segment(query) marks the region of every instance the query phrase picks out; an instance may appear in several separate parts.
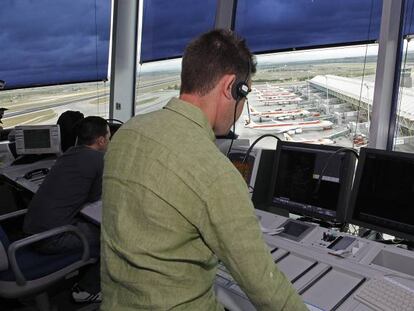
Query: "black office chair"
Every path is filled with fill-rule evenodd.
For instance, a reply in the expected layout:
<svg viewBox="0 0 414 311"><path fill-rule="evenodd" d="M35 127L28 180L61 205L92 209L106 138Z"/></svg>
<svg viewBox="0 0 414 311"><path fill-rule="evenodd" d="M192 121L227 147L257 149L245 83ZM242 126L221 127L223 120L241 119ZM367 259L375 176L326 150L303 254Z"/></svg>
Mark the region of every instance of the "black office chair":
<svg viewBox="0 0 414 311"><path fill-rule="evenodd" d="M120 120L116 119L106 119L107 122L110 129L111 134L111 138L124 123Z"/></svg>
<svg viewBox="0 0 414 311"><path fill-rule="evenodd" d="M66 279L68 275L72 274L76 271L85 266L96 262L99 256L99 249L90 249L88 242L82 232L75 226L69 225L56 228L15 241L10 243L8 236L0 224L0 297L14 299L34 296L37 308L41 311L50 311L51 307L48 299L47 290L60 281ZM81 239L83 246L82 252L68 252L60 254L46 255L33 251L30 246L39 241L65 232L70 232L76 235Z"/></svg>
<svg viewBox="0 0 414 311"><path fill-rule="evenodd" d="M63 153L69 148L75 145L76 139L77 138L76 131L76 127L79 122L85 117L81 112L77 111L72 111L68 110L70 111L66 111L60 115L58 120L56 121L60 128L61 140L61 149Z"/></svg>

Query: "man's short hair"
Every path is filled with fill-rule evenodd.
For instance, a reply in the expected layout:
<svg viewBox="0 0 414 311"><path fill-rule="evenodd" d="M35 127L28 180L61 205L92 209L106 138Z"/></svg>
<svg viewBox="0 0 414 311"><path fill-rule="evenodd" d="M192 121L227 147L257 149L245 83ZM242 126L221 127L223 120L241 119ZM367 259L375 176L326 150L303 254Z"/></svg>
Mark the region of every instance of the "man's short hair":
<svg viewBox="0 0 414 311"><path fill-rule="evenodd" d="M106 120L100 117L96 116L90 116L81 120L76 127L77 139L78 137L77 144L80 145L90 145L94 144L97 138L102 136L106 136L108 130L107 128L108 124Z"/></svg>
<svg viewBox="0 0 414 311"><path fill-rule="evenodd" d="M220 79L226 74L236 74L236 83L245 81L256 72L256 62L254 57L248 48L244 39L237 36L233 31L220 29L221 30L214 30L204 34L197 38L188 45L185 50L182 61L181 84L180 94L187 93L195 93L201 96L205 95L212 90Z"/></svg>

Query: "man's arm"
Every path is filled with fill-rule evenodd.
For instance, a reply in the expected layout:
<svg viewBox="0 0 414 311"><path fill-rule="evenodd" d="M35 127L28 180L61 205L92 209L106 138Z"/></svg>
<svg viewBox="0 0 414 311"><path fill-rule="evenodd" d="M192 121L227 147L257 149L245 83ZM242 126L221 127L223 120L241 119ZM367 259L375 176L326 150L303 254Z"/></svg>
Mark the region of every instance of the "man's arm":
<svg viewBox="0 0 414 311"><path fill-rule="evenodd" d="M238 283L243 289L257 309L266 311L285 310L299 311L307 309L291 284L276 266L264 241L258 223L246 186L241 177L235 172L226 172L210 187L209 197L206 203L206 209L200 220L200 231L206 242L213 251L224 263Z"/></svg>

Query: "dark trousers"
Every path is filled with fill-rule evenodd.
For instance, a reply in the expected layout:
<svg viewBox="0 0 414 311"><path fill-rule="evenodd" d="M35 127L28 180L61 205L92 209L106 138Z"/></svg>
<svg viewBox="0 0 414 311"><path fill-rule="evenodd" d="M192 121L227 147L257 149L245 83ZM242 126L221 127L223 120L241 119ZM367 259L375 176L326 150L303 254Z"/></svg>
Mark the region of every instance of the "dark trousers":
<svg viewBox="0 0 414 311"><path fill-rule="evenodd" d="M82 242L76 235L69 233L65 233L48 239L36 244L35 251L46 254L53 254L79 250L82 250ZM100 291L100 261L87 267L85 272L79 282L79 286L81 287L90 293L94 294ZM82 219L79 219L74 225L80 229L80 230L85 236L91 248L95 248L100 246L100 228L93 224Z"/></svg>

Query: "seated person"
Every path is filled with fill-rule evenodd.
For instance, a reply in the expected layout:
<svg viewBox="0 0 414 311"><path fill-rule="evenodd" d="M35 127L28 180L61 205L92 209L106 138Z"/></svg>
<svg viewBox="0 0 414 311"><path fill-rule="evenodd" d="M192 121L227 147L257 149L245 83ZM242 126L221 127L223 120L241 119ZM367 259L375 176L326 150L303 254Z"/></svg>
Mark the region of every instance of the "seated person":
<svg viewBox="0 0 414 311"><path fill-rule="evenodd" d="M83 232L91 246L99 247L100 239L100 228L81 217L80 212L86 203L100 200L102 191L102 178L104 162L104 153L109 142L110 134L108 124L103 118L92 116L82 120L77 127L77 145L67 150L63 155L58 158L30 203L25 217L23 229L26 234L36 234L57 227L70 224L76 226ZM43 253L59 253L79 249L83 246L79 238L73 234L67 233L37 243L36 250ZM98 299L99 285L99 265L95 265L93 273L86 273L79 285L83 282L83 287L88 294L78 289L73 294L75 301L91 301L92 296Z"/></svg>

